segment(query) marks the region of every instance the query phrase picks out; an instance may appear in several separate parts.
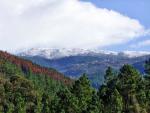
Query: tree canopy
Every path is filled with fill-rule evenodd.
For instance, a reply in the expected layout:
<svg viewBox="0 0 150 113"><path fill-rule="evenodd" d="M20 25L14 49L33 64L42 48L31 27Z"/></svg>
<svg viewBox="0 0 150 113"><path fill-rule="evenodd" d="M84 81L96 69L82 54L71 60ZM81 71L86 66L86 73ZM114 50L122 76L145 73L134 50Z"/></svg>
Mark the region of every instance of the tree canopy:
<svg viewBox="0 0 150 113"><path fill-rule="evenodd" d="M35 73L31 67L29 66L27 70L25 67L19 66L12 62L4 58L0 57L0 113L150 113L150 60L145 61L145 71L146 75L144 76L139 73L133 66L127 64L122 66L120 70L117 73L109 66L104 77L104 83L97 89L93 88L86 74L81 75L79 79L72 81L69 85L64 82L65 79L61 80L57 79L57 80L50 76L45 73L45 68L39 67L33 69L41 69L40 73Z"/></svg>

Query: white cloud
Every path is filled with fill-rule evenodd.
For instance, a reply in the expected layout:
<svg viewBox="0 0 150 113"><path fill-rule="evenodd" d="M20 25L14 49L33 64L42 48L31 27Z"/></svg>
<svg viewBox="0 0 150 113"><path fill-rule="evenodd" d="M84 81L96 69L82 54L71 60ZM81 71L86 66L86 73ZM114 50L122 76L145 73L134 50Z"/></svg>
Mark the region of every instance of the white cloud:
<svg viewBox="0 0 150 113"><path fill-rule="evenodd" d="M145 29L139 22L138 20L132 19L126 16L114 11L106 9L100 8L95 7L93 4L76 0L12 0L1 0L0 3L0 49L13 50L19 48L35 46L58 47L67 47L74 48L72 47L88 48L101 47L114 44L124 43L138 37L145 35L147 31Z"/></svg>
<svg viewBox="0 0 150 113"><path fill-rule="evenodd" d="M146 40L139 42L135 44L130 45L131 48L138 48L145 47L149 46L150 48L150 40Z"/></svg>

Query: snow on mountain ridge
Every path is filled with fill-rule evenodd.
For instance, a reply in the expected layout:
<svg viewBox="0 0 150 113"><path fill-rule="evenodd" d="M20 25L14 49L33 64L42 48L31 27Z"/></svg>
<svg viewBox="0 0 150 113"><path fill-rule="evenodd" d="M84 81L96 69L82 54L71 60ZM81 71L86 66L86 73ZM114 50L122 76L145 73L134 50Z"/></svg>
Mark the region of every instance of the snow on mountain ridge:
<svg viewBox="0 0 150 113"><path fill-rule="evenodd" d="M72 49L60 48L62 49L52 48L32 48L23 52L19 53L19 56L39 56L50 59L56 59L64 57L74 56L81 55L103 55L101 54L106 55L120 55L131 58L134 57L138 57L146 55L150 55L150 52L144 51L128 51L118 52L112 51L98 50L80 49L76 48Z"/></svg>
<svg viewBox="0 0 150 113"><path fill-rule="evenodd" d="M40 56L51 59L61 58L62 57L73 56L81 54L86 54L91 52L90 50L76 49L69 49L61 48L63 49L48 48L32 48L32 49L25 51L21 53L18 54L21 56Z"/></svg>
<svg viewBox="0 0 150 113"><path fill-rule="evenodd" d="M128 58L137 57L148 55L150 55L150 52L146 51L124 51L123 53L124 55L130 57Z"/></svg>

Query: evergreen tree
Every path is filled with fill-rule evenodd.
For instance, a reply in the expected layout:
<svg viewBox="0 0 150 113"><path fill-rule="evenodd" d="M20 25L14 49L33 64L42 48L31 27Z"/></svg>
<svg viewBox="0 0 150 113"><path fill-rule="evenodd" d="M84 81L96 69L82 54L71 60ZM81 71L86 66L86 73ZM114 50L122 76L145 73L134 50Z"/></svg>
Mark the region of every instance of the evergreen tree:
<svg viewBox="0 0 150 113"><path fill-rule="evenodd" d="M148 60L146 60L145 63L145 72L150 75L150 59Z"/></svg>
<svg viewBox="0 0 150 113"><path fill-rule="evenodd" d="M104 83L107 84L112 80L114 76L113 69L110 67L108 67L105 73L104 78Z"/></svg>
<svg viewBox="0 0 150 113"><path fill-rule="evenodd" d="M93 99L89 102L88 107L86 113L102 113L103 105L102 107L101 99L100 101L95 91L93 91L92 98Z"/></svg>
<svg viewBox="0 0 150 113"><path fill-rule="evenodd" d="M78 99L72 94L68 88L63 88L65 89L61 89L57 94L58 98L59 97L56 108L55 107L56 111L56 112L61 113L65 112L66 113L78 113L79 112L78 103Z"/></svg>
<svg viewBox="0 0 150 113"><path fill-rule="evenodd" d="M15 98L14 102L15 108L14 112L17 113L26 113L25 105L25 101L23 97L22 99L22 95L18 92L16 92L15 95L14 100Z"/></svg>
<svg viewBox="0 0 150 113"><path fill-rule="evenodd" d="M73 86L71 91L79 101L78 105L80 110L82 111L80 112L86 112L87 108L88 108L88 104L92 99L92 94L94 89L92 88L89 80L86 75L87 74L82 74L84 75L80 77L79 80L75 81L74 85Z"/></svg>
<svg viewBox="0 0 150 113"><path fill-rule="evenodd" d="M46 93L44 93L42 97L42 113L49 113L50 111L49 107L50 101L49 103L50 99L50 98L48 94Z"/></svg>
<svg viewBox="0 0 150 113"><path fill-rule="evenodd" d="M126 64L128 65L124 65L120 70L120 72L118 78L118 83L117 87L118 87L123 97L125 102L124 105L124 110L125 112L134 111L129 108L134 107L135 104L139 104L138 103L136 96L136 90L138 87L137 88L138 84L139 79L140 81L140 76L139 72L130 65ZM138 108L135 108L137 107L133 108L134 110Z"/></svg>
<svg viewBox="0 0 150 113"><path fill-rule="evenodd" d="M123 111L123 101L122 97L118 91L119 90L115 89L114 90L111 96L111 113L122 113Z"/></svg>

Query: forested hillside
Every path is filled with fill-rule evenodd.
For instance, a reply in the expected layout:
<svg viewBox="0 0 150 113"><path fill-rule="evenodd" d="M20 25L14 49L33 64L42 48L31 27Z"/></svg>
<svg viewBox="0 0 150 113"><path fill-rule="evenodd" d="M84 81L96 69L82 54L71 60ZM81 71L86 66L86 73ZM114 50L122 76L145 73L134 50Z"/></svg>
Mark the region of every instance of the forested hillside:
<svg viewBox="0 0 150 113"><path fill-rule="evenodd" d="M42 57L38 56L24 56L23 58L27 59L42 66L48 67L52 67L58 70L66 76L73 78L79 78L81 74L86 73L92 84L95 88L97 88L101 85L102 85L105 72L108 66L111 66L114 70L119 71L119 70L124 64L128 64L132 65L137 69L143 74L144 72L144 63L150 56L150 55L146 55L137 57L128 57L124 55L121 54L121 53L117 55L109 54L96 54L92 53L89 55L90 54L85 54L74 56L69 56L61 58L55 59L49 59ZM136 55L138 55L137 53Z"/></svg>
<svg viewBox="0 0 150 113"><path fill-rule="evenodd" d="M65 77L61 74L55 70L42 67L39 66L30 62L11 55L5 52L0 52L0 113L150 113L150 60L145 61L145 69L146 75L142 76L138 71L131 66L127 64L121 67L120 71L117 74L110 66L106 71L104 78L104 82L98 90L94 89L91 85L89 80L84 73L78 80L74 81L70 79Z"/></svg>
<svg viewBox="0 0 150 113"><path fill-rule="evenodd" d="M39 66L40 65L35 64L28 60L22 59L16 56L10 54L6 52L0 51L0 59L1 59L5 62L9 62L20 68L21 68L21 70L25 73L27 73L31 71L35 74L42 74L46 75L55 80L57 80L63 82L67 84L70 84L71 83L71 79L70 79L66 77L65 76L54 69L52 68L47 68Z"/></svg>
<svg viewBox="0 0 150 113"><path fill-rule="evenodd" d="M73 81L70 79L65 77L60 73L53 69L44 68L32 63L32 62L22 59L19 58L10 54L1 51L0 54L0 113L50 113L48 112L50 111L46 112L47 107L51 104L51 100L55 98L56 92L57 92L61 89L68 86L69 84L70 86Z"/></svg>

